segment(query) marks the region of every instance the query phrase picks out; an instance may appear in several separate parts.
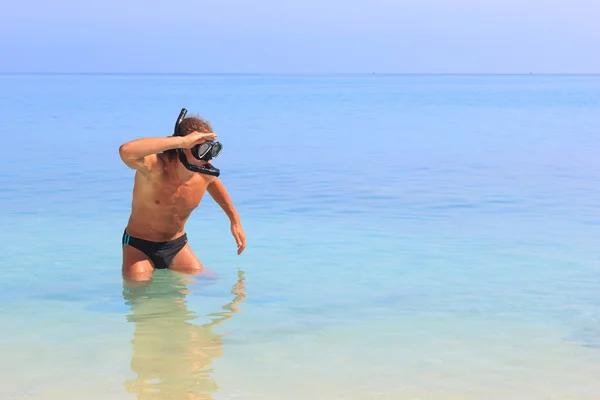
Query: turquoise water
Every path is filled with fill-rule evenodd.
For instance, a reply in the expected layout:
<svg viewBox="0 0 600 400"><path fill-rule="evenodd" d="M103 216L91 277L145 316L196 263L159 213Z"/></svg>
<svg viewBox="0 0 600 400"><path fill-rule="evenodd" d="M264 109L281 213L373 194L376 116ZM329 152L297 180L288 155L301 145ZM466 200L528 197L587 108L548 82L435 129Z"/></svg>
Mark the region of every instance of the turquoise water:
<svg viewBox="0 0 600 400"><path fill-rule="evenodd" d="M596 399L600 390L600 250L600 181L598 174L600 143L600 76L493 76L27 75L1 75L0 80L0 132L5 145L0 172L0 262L4 269L0 285L0 368L4 371L0 391L1 399L425 399L430 400L469 399ZM157 271L150 285L124 288L120 273L120 238L128 217L133 173L118 160L118 145L136 137L169 135L181 106L209 118L225 147L216 164L242 218L248 241L246 252L237 257L227 218L207 196L186 227L193 250L218 279Z"/></svg>

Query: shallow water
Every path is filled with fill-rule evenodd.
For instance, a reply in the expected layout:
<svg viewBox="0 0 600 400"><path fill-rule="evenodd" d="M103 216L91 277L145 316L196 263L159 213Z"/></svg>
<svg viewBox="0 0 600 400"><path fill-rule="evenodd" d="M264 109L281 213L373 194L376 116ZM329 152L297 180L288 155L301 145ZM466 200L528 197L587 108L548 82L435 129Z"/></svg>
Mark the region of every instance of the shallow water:
<svg viewBox="0 0 600 400"><path fill-rule="evenodd" d="M0 75L0 132L7 143L0 174L4 189L0 194L0 261L4 267L0 296L2 399L335 399L595 399L600 391L600 274L597 245L600 228L597 156L600 145L600 76L210 76L94 75L30 76ZM248 249L238 258L226 217L208 196L187 225L192 248L218 279L158 271L150 284L125 288L120 276L120 240L129 209L133 173L118 160L118 144L136 137L168 135L181 106L208 117L226 147L216 163L240 213L248 239Z"/></svg>

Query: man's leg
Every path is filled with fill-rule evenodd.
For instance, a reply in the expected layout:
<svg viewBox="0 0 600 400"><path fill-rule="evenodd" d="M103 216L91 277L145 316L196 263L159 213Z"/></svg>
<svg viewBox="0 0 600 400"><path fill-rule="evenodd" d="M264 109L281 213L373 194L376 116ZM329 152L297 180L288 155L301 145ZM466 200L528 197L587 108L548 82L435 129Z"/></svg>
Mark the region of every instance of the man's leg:
<svg viewBox="0 0 600 400"><path fill-rule="evenodd" d="M123 244L123 255L122 272L124 280L133 281L147 281L151 279L154 268L147 256L139 250L129 245Z"/></svg>
<svg viewBox="0 0 600 400"><path fill-rule="evenodd" d="M197 275L206 270L190 248L189 243L186 244L177 254L174 258L169 267L169 269L174 271L181 272L194 275Z"/></svg>

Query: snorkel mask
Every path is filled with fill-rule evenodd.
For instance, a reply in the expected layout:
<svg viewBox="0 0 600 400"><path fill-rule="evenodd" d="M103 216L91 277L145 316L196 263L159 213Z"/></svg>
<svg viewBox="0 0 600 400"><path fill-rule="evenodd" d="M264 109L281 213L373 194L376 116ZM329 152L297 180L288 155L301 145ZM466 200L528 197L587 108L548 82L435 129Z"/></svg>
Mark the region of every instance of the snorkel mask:
<svg viewBox="0 0 600 400"><path fill-rule="evenodd" d="M208 161L217 157L220 153L222 149L222 144L215 141L208 141L191 147L191 153L197 160ZM220 174L220 170L216 168L209 163L203 166L194 165L188 162L183 149L179 148L177 150L180 162L189 170L195 172L206 174L218 177ZM173 136L179 136L179 126L187 114L187 110L183 108L180 113L175 125Z"/></svg>

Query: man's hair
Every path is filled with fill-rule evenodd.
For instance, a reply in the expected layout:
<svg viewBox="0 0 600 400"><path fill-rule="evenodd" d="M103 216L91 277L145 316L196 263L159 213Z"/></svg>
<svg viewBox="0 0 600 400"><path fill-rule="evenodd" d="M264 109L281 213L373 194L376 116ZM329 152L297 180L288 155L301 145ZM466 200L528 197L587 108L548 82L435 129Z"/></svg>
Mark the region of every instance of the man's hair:
<svg viewBox="0 0 600 400"><path fill-rule="evenodd" d="M190 117L184 118L180 124L176 136L185 136L193 132L208 133L212 133L213 131L210 123L199 116L195 115ZM169 160L174 160L177 156L177 149L171 149L166 151L167 156Z"/></svg>

